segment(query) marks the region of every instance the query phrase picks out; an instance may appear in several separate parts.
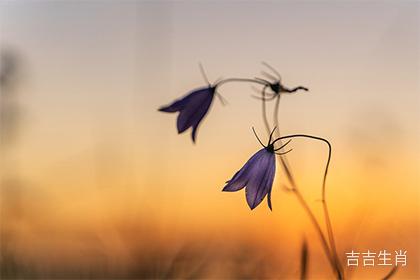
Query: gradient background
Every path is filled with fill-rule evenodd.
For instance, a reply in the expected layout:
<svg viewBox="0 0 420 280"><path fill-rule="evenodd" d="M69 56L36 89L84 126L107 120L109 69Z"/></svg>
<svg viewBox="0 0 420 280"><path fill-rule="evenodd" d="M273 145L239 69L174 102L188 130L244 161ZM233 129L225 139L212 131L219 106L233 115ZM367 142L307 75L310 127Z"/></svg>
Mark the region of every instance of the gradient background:
<svg viewBox="0 0 420 280"><path fill-rule="evenodd" d="M1 203L1 270L3 278L184 278L188 277L233 278L296 278L299 270L299 251L303 238L308 239L310 254L310 276L314 278L332 277L315 232L294 196L280 187L287 182L279 167L273 189L273 212L268 211L265 200L255 211L249 211L243 193L221 193L222 186L260 146L251 132L252 125L264 136L259 102L249 97L253 92L249 85L228 84L220 91L230 104L224 107L216 100L198 132L198 144L192 145L189 133L177 135L175 125L176 115L158 113L156 109L198 86L205 85L198 69L198 62L202 62L211 81L221 77L255 77L263 68L260 61L267 61L281 72L284 83L289 86L305 85L311 92L282 97L280 119L282 133L307 133L325 137L333 143L333 155L328 184L328 198L339 251L342 258L349 251L407 250L408 265L397 272L395 279L420 279L420 202L419 49L419 1L359 2L175 2L109 1L47 2L1 1L0 6L0 40L2 52L12 53L18 60L13 86L2 88ZM321 217L320 191L326 148L321 144L296 139L289 160L300 187L316 214ZM390 268L359 268L350 273L356 279L380 279Z"/></svg>

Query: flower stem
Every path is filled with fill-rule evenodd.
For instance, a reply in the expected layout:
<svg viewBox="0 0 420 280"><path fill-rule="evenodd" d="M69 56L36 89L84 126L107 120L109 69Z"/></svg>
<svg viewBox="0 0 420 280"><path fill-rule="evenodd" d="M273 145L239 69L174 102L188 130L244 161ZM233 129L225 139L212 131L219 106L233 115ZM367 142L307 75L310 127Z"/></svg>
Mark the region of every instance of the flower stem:
<svg viewBox="0 0 420 280"><path fill-rule="evenodd" d="M326 199L326 181L329 168L330 160L331 162L332 147L330 143L330 142L325 139L317 139L325 142L328 146L328 157L327 161L323 178L322 191L322 201L325 220L330 244L336 263L337 268L341 270L342 272L344 271L341 265L337 252L335 241L332 224L331 222Z"/></svg>
<svg viewBox="0 0 420 280"><path fill-rule="evenodd" d="M226 78L228 79L224 79L218 82L213 86L217 87L220 86L226 83L233 82L241 82L256 83L262 85L267 85L267 83L256 79L242 78Z"/></svg>
<svg viewBox="0 0 420 280"><path fill-rule="evenodd" d="M277 132L278 140L281 145L281 139L299 137L307 137L325 142L329 148L327 161L323 179L322 192L322 200L324 213L329 241L329 245L322 230L318 221L305 200L297 187L295 180L288 164L286 155L280 156L280 160L284 170L292 187L292 190L298 198L298 200L308 215L318 234L327 257L331 265L336 272L338 279L344 279L344 274L337 254L331 221L329 217L328 209L326 201L326 181L331 155L331 144L326 139L307 135L295 135L280 137L279 124L279 119L278 121L280 99L281 95L279 94L276 99L273 118L274 124L277 128ZM265 97L264 95L265 89L264 87L262 100L263 106L263 119L267 130L270 130L267 119L266 112Z"/></svg>
<svg viewBox="0 0 420 280"><path fill-rule="evenodd" d="M338 279L343 279L341 272L338 268L337 270L336 264L334 258L331 253L329 248L328 243L316 218L311 210L308 205L306 201L303 197L300 191L295 187L293 187L292 191L293 191L297 198L299 202L302 206L308 215L319 236L322 245L326 255L330 263L330 264L335 270Z"/></svg>
<svg viewBox="0 0 420 280"><path fill-rule="evenodd" d="M342 279L343 275L343 270L340 263L337 252L335 244L334 235L332 230L332 226L330 218L326 201L326 180L328 172L330 162L331 158L331 145L328 140L320 137L310 135L302 134L296 134L292 135L288 135L280 137L272 142L273 143L277 141L281 142L282 139L287 139L291 138L300 137L309 138L321 141L327 143L329 149L328 153L328 157L325 170L323 179L322 192L322 199L324 214L326 222L327 232L332 253L334 262L334 266L340 279ZM289 180L292 186L292 190L297 190L297 188L292 175L290 171L287 167L287 165L282 162L287 175L289 179L290 178L293 180Z"/></svg>
<svg viewBox="0 0 420 280"><path fill-rule="evenodd" d="M263 121L268 135L270 135L271 129L268 122L266 111L265 93L265 91L267 87L267 85L266 84L262 90L262 107Z"/></svg>

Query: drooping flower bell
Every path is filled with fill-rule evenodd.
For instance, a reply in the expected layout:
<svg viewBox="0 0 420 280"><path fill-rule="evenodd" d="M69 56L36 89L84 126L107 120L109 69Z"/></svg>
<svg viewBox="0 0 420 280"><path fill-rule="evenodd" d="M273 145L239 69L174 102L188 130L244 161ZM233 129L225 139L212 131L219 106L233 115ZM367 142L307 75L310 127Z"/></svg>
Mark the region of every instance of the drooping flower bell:
<svg viewBox="0 0 420 280"><path fill-rule="evenodd" d="M276 153L276 151L280 150L288 144L291 140L287 142L279 148L274 148L274 143L279 140L277 139L271 142L273 133L274 133L275 129L271 132L267 146L263 145L253 129L255 135L262 146L264 147L252 156L238 172L233 176L231 180L227 181L223 191L232 192L238 191L245 188L246 198L248 204L251 210L258 206L267 195L268 206L272 211L271 196L271 191L275 175L276 165L275 154L284 154L290 152L291 150L281 153Z"/></svg>
<svg viewBox="0 0 420 280"><path fill-rule="evenodd" d="M192 139L195 143L197 130L199 125L208 111L213 100L214 96L216 92L216 86L210 86L196 89L192 91L182 98L175 101L170 105L159 108L159 111L172 113L175 112L179 112L177 120L177 127L178 133L182 133L189 128L192 127Z"/></svg>
<svg viewBox="0 0 420 280"><path fill-rule="evenodd" d="M205 80L207 81L208 85L207 87L201 87L193 90L183 97L175 101L168 106L164 106L158 109L158 110L162 112L166 112L170 113L179 112L177 120L177 127L178 133L182 133L192 126L192 139L194 143L196 139L196 135L198 127L203 119L207 113L211 105L215 95L218 95L223 104L223 99L220 94L216 92L217 87L222 83L217 82L213 85L210 84L204 72L203 68L200 63L200 69Z"/></svg>

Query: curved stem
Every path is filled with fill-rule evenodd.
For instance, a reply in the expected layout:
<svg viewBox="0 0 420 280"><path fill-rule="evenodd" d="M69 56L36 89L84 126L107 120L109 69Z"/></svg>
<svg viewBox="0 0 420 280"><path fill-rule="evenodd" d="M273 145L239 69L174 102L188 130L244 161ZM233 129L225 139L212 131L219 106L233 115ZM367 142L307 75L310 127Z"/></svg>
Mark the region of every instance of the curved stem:
<svg viewBox="0 0 420 280"><path fill-rule="evenodd" d="M290 135L280 137L273 141L273 144L278 141L281 142L282 139L285 139L299 137L308 138L317 140L322 141L328 145L328 157L325 169L323 178L322 191L322 200L324 213L328 235L329 241L333 255L334 259L334 263L338 274L339 272L342 278L342 272L343 270L340 263L338 256L333 232L332 228L332 224L329 215L328 208L326 200L326 180L328 172L330 162L331 158L332 148L330 142L324 138L310 135L302 134L296 134ZM295 187L292 183L292 187L295 188Z"/></svg>
<svg viewBox="0 0 420 280"><path fill-rule="evenodd" d="M262 81L260 80L245 78L226 78L228 79L224 79L218 82L213 86L217 87L220 86L226 83L233 82L241 82L256 83L262 85L267 86L267 82Z"/></svg>
<svg viewBox="0 0 420 280"><path fill-rule="evenodd" d="M330 261L332 257L334 262L330 264L335 268L337 275L339 279L344 279L344 273L339 260L335 244L331 221L329 217L328 209L326 201L326 180L330 163L332 150L331 144L327 140L323 138L310 136L309 138L312 138L317 140L324 141L328 146L328 157L326 165L323 179L322 190L322 200L324 213L329 241L331 248L333 256L331 256L330 247L325 245L326 240L324 235L320 227L318 222L297 188L296 184L288 163L286 156L280 156L281 163L291 185L297 196L299 201L303 206L315 227L316 228L324 248L326 254ZM279 124L279 109L280 99L281 95L279 94L275 104L274 111L273 120L274 118L274 124L277 128L277 133L279 139L280 137ZM279 143L282 144L280 138ZM301 137L305 137L302 134Z"/></svg>
<svg viewBox="0 0 420 280"><path fill-rule="evenodd" d="M330 245L332 249L334 256L336 260L336 264L342 272L344 270L341 266L338 255L334 236L333 229L328 209L326 198L326 181L329 168L330 160L331 162L332 147L329 141L323 138L320 138L316 140L318 140L322 141L327 144L328 148L328 156L326 165L323 178L322 189L322 201L324 213L329 239Z"/></svg>

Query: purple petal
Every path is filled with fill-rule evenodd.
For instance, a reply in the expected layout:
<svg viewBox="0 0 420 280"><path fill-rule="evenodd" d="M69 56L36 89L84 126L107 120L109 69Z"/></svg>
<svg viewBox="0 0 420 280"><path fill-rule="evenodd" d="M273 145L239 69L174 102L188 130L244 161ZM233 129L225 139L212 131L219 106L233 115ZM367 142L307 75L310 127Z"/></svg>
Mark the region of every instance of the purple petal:
<svg viewBox="0 0 420 280"><path fill-rule="evenodd" d="M182 133L189 128L192 127L192 139L194 143L195 141L198 127L209 109L213 99L216 88L211 86L207 87L204 87L194 90L182 98L175 101L171 104L167 106L162 107L158 109L159 111L172 113L173 112L179 112L177 120L177 127L178 133Z"/></svg>
<svg viewBox="0 0 420 280"><path fill-rule="evenodd" d="M214 88L205 88L194 91L186 97L186 103L184 107L180 111L177 121L177 125L178 133L181 133L190 127L193 127L193 131L192 135L193 141L195 141L195 137L198 126L206 114L212 102L214 94Z"/></svg>
<svg viewBox="0 0 420 280"><path fill-rule="evenodd" d="M232 179L226 182L227 184L223 189L223 191L227 191L232 192L240 190L245 187L251 176L252 176L253 170L257 168L257 164L256 164L259 160L259 159L265 155L266 151L265 149L261 149L261 150L254 154L245 164L232 178Z"/></svg>
<svg viewBox="0 0 420 280"><path fill-rule="evenodd" d="M186 104L186 100L187 99L183 98L182 99L174 101L173 103L167 106L162 107L158 109L158 111L171 113L174 112L180 111L185 105Z"/></svg>
<svg viewBox="0 0 420 280"><path fill-rule="evenodd" d="M246 185L246 196L247 202L251 210L258 206L267 194L271 192L272 185L274 180L275 170L275 158L274 154L265 150L263 156L259 158L258 162L254 164L255 168L253 168L249 175L251 176L248 181ZM269 206L271 210L271 201L269 201Z"/></svg>
<svg viewBox="0 0 420 280"><path fill-rule="evenodd" d="M258 206L267 194L268 205L270 209L272 209L271 200L271 191L275 173L275 157L274 153L270 152L263 148L252 156L246 163L227 183L223 190L224 191L237 191L245 187L246 187L246 196L247 202L251 210Z"/></svg>

